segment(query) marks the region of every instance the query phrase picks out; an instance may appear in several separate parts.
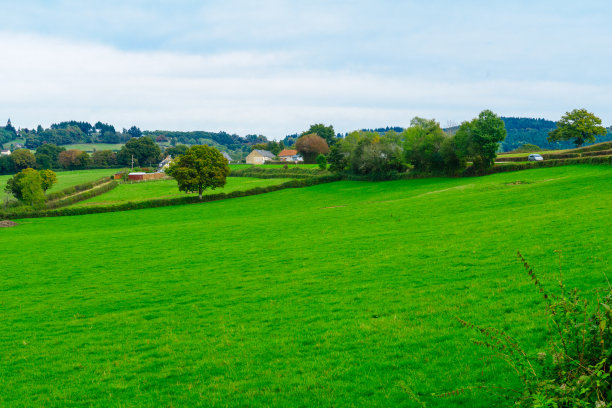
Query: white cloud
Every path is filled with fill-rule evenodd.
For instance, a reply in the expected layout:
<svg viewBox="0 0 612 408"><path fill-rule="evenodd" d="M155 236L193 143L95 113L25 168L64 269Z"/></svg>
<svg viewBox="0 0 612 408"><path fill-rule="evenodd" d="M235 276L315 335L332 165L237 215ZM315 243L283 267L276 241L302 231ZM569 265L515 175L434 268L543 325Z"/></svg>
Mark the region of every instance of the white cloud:
<svg viewBox="0 0 612 408"><path fill-rule="evenodd" d="M435 117L444 125L449 120L457 122L475 117L481 109L490 108L502 115L546 117L556 119L567 110L582 107L592 110L608 123L612 122L608 99L612 85L599 86L563 81L523 80L453 80L441 78L426 79L414 73L387 75L357 71L307 68L296 62L309 56L294 52L230 52L203 56L165 52L139 52L123 51L104 45L4 32L0 34L0 47L3 51L4 62L0 67L0 114L11 118L16 125L23 127L46 126L62 120L106 121L120 128L136 125L143 129L202 130L223 130L240 134L259 133L275 138L306 129L310 124L321 122L334 125L337 131L393 125L406 126L413 116Z"/></svg>

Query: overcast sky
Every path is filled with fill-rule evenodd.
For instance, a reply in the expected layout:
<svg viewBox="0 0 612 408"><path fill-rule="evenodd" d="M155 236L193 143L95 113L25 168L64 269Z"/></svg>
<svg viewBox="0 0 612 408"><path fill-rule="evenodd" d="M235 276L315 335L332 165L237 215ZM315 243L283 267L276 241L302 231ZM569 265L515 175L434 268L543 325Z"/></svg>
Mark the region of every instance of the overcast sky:
<svg viewBox="0 0 612 408"><path fill-rule="evenodd" d="M0 1L3 16L0 31L0 119L10 117L15 126L32 127L65 120L104 121L121 128L135 125L143 129L226 131L239 134L256 133L276 139L304 130L314 123L332 124L338 132L386 126L408 126L412 116L435 118L444 126L468 120L487 108L503 116L542 117L557 121L564 112L583 107L601 117L606 125L612 124L612 3L607 1L439 1L316 1L127 1Z"/></svg>

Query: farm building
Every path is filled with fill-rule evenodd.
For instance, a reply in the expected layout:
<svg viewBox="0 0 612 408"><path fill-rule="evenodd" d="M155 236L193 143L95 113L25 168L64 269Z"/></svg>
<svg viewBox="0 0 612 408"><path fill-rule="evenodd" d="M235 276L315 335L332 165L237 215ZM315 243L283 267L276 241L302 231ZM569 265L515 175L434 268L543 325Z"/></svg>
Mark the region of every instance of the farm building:
<svg viewBox="0 0 612 408"><path fill-rule="evenodd" d="M302 162L303 160L302 156L298 154L297 150L285 149L280 152L278 156L281 162Z"/></svg>
<svg viewBox="0 0 612 408"><path fill-rule="evenodd" d="M128 179L131 181L145 181L162 179L166 177L165 173L158 172L158 173L133 172L132 172L128 174Z"/></svg>
<svg viewBox="0 0 612 408"><path fill-rule="evenodd" d="M255 149L246 157L246 164L263 164L268 161L272 161L276 159L276 156L272 153L268 151Z"/></svg>

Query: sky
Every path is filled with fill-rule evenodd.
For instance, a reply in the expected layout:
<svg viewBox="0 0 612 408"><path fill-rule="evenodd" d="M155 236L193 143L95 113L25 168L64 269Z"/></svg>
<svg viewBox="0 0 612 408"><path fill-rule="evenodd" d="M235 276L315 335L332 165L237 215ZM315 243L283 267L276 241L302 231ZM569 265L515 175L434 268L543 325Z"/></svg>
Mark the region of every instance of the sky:
<svg viewBox="0 0 612 408"><path fill-rule="evenodd" d="M612 124L612 23L612 1L572 1L445 1L441 0L251 1L129 1L56 1L0 0L3 17L0 26L0 121L10 117L14 126L30 128L66 120L103 121L121 129L135 125L144 130L201 130L264 135L273 140L308 129L312 123L332 124L337 132L389 126L407 127L414 116L434 118L445 127L476 117L481 110L490 109L502 116L540 117L555 120L574 108L585 108L599 116L606 126Z"/></svg>

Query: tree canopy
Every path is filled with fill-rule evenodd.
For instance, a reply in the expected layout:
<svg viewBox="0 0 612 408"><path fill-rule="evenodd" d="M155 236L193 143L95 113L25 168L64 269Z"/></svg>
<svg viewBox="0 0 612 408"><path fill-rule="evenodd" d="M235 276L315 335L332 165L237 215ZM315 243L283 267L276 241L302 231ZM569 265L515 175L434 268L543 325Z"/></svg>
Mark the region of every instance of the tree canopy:
<svg viewBox="0 0 612 408"><path fill-rule="evenodd" d="M324 139L329 146L335 144L336 135L334 129L332 125L328 126L321 124L315 124L310 126L309 130L302 132L301 136L311 134L315 134Z"/></svg>
<svg viewBox="0 0 612 408"><path fill-rule="evenodd" d="M506 135L505 124L496 114L489 110L485 110L480 113L478 117L468 122L463 122L455 135L455 146L457 147L459 155L471 159L475 169L485 169L492 166L501 142L505 139Z"/></svg>
<svg viewBox="0 0 612 408"><path fill-rule="evenodd" d="M132 155L134 158L134 165L143 166L155 164L158 162L161 152L160 148L150 136L143 136L145 137L134 138L130 139L122 148L117 156L118 164L131 165L132 161Z"/></svg>
<svg viewBox="0 0 612 408"><path fill-rule="evenodd" d="M20 201L26 204L38 207L44 205L45 198L43 188L43 180L40 174L37 170L31 168L27 168L18 173L8 180L5 189L5 191L11 194Z"/></svg>
<svg viewBox="0 0 612 408"><path fill-rule="evenodd" d="M316 157L320 154L325 154L329 153L329 147L327 143L323 138L316 134L312 133L301 136L297 140L295 145L297 150L301 154L303 158L305 163L314 163Z"/></svg>
<svg viewBox="0 0 612 408"><path fill-rule="evenodd" d="M189 192L197 191L201 200L203 191L209 188L213 189L224 186L230 171L227 160L223 156L217 149L204 145L196 145L188 149L185 153L174 160L166 171L166 173L177 180L180 191Z"/></svg>
<svg viewBox="0 0 612 408"><path fill-rule="evenodd" d="M607 130L601 125L601 119L584 109L575 109L567 113L557 122L557 128L549 133L548 141L558 141L573 140L574 144L578 147L582 146L585 142L594 142L597 136L603 136L607 134Z"/></svg>
<svg viewBox="0 0 612 408"><path fill-rule="evenodd" d="M34 155L27 149L18 149L13 151L11 155L12 160L16 169L21 170L28 168L33 168L36 164L36 160Z"/></svg>

